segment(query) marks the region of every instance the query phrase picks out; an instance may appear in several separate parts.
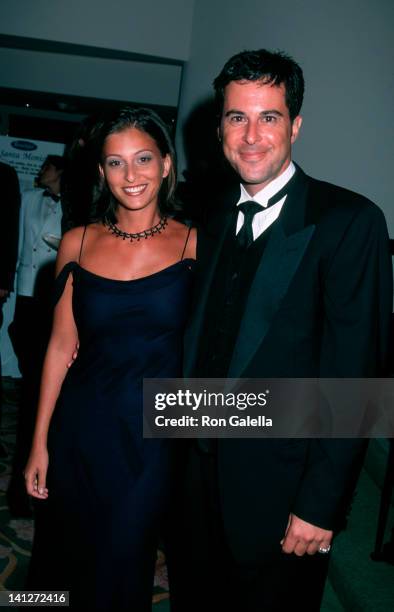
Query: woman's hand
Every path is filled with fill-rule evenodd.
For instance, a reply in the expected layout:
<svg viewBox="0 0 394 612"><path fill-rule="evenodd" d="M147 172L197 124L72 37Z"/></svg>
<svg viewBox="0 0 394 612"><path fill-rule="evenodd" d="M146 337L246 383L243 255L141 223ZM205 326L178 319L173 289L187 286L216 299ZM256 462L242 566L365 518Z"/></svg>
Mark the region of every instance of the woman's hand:
<svg viewBox="0 0 394 612"><path fill-rule="evenodd" d="M26 467L24 471L25 481L27 493L33 497L40 499L46 499L48 496L48 490L46 487L46 480L48 465L48 453L46 447L38 449L32 449Z"/></svg>

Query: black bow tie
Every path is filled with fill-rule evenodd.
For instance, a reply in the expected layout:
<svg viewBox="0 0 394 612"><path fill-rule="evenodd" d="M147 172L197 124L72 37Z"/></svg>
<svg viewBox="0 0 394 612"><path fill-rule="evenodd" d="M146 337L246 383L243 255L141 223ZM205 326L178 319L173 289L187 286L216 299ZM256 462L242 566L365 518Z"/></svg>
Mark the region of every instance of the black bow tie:
<svg viewBox="0 0 394 612"><path fill-rule="evenodd" d="M49 189L46 189L43 194L44 197L48 197L52 199L56 203L60 201L60 195L56 195L52 193Z"/></svg>

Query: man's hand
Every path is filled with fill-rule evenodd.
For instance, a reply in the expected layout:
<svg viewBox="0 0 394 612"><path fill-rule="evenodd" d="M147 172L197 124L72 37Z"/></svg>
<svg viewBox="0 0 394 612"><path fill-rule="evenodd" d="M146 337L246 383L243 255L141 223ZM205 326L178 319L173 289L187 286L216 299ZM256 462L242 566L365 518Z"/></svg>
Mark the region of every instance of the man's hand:
<svg viewBox="0 0 394 612"><path fill-rule="evenodd" d="M77 343L73 352L71 356L71 361L67 364L67 368L70 368L73 364L74 362L77 358L79 349L79 343Z"/></svg>
<svg viewBox="0 0 394 612"><path fill-rule="evenodd" d="M0 288L0 299L6 299L9 295L9 290Z"/></svg>
<svg viewBox="0 0 394 612"><path fill-rule="evenodd" d="M305 521L293 514L290 514L285 536L281 541L282 551L289 554L293 553L300 557L306 553L312 555L316 553L320 547L325 548L330 546L333 534L333 531L323 529Z"/></svg>

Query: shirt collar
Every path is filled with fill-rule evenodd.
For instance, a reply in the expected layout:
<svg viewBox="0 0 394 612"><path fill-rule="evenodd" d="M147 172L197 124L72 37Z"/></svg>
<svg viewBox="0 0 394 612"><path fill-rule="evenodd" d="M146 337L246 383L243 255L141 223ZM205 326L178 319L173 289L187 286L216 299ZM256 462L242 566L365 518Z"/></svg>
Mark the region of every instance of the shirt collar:
<svg viewBox="0 0 394 612"><path fill-rule="evenodd" d="M296 170L294 163L292 161L286 169L286 170L260 190L259 192L252 197L246 190L242 184L240 185L241 191L239 201L237 202L237 206L243 202L252 200L260 204L265 207L267 207L268 200L283 188L292 177Z"/></svg>

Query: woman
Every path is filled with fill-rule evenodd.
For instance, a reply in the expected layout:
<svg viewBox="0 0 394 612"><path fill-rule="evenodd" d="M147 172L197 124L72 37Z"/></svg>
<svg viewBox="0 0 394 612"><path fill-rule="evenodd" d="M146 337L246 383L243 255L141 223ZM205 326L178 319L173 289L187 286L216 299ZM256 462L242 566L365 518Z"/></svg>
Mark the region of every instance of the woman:
<svg viewBox="0 0 394 612"><path fill-rule="evenodd" d="M181 373L182 335L187 313L196 240L194 231L166 216L175 188L175 156L166 127L155 113L147 109L125 109L103 125L100 132L101 156L99 167L103 188L93 223L69 231L62 240L57 260L59 299L55 308L53 329L44 364L38 413L32 448L25 474L28 493L48 505L43 517L38 521L32 561L31 582L38 586L37 575L41 576L41 588L70 589L70 604L73 609L150 611L158 534L170 487L170 461L168 443L164 440L144 440L142 436L142 378L175 377ZM78 358L69 371L66 366L77 342L80 346ZM56 530L52 537L47 524Z"/></svg>

